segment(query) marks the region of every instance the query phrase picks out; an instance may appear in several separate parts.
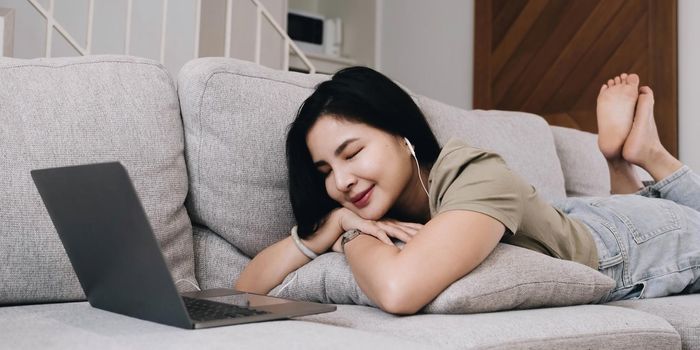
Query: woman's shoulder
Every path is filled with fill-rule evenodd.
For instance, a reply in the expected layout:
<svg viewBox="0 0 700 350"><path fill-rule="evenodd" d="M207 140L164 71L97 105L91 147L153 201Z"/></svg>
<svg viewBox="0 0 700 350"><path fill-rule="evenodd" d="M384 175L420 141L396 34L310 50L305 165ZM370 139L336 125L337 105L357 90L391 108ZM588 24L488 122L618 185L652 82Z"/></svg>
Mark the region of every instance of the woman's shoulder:
<svg viewBox="0 0 700 350"><path fill-rule="evenodd" d="M448 140L444 145L435 161L431 170L431 176L434 172L438 172L447 168L459 167L463 167L471 163L478 162L483 164L494 162L505 165L505 163L500 155L492 151L472 146L466 140L454 137Z"/></svg>
<svg viewBox="0 0 700 350"><path fill-rule="evenodd" d="M512 182L513 175L502 157L494 152L469 145L466 141L452 137L443 147L438 157L430 170L428 182L432 190L437 192L436 195L441 196L449 187L457 181L463 186L468 186L474 190L477 190L472 186L476 185L480 188L487 186L497 185L499 189Z"/></svg>

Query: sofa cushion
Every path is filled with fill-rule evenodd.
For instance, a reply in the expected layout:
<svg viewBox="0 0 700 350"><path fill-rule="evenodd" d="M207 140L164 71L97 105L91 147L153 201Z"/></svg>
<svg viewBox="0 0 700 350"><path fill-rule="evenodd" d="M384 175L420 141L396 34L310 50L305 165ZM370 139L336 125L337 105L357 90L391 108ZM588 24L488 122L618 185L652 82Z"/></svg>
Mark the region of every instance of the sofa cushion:
<svg viewBox="0 0 700 350"><path fill-rule="evenodd" d="M354 305L338 305L336 312L298 317L297 319L391 335L404 339L429 344L436 348L463 349L651 349L681 349L680 337L671 326L661 318L638 311L603 305L583 305L566 307L496 312L467 315L444 315L422 314L406 316L396 316L371 307Z"/></svg>
<svg viewBox="0 0 700 350"><path fill-rule="evenodd" d="M564 127L552 126L556 150L560 160L565 182L566 196L610 196L610 178L607 163L597 145L597 135L592 133ZM653 178L641 167L633 166L642 181L648 181Z"/></svg>
<svg viewBox="0 0 700 350"><path fill-rule="evenodd" d="M49 216L30 176L30 170L98 162L119 161L127 168L174 278L183 291L194 289L194 262L190 221L183 204L187 193L187 172L184 159L184 140L176 91L171 78L161 65L151 60L122 56L89 56L79 57L23 60L7 58L0 58L0 158L0 187L3 202L0 206L0 254L4 259L0 269L0 304L42 302L83 299L84 295Z"/></svg>
<svg viewBox="0 0 700 350"><path fill-rule="evenodd" d="M464 314L507 310L594 303L599 302L615 285L615 281L601 273L582 264L550 257L543 254L507 244L499 243L494 251L473 271L453 283L422 309L419 313ZM332 252L322 255L288 275L284 281L270 291L268 295L294 299L337 304L354 304L376 306L360 289L343 254ZM403 242L399 241L397 245L402 248Z"/></svg>
<svg viewBox="0 0 700 350"><path fill-rule="evenodd" d="M312 75L274 70L243 61L221 58L203 58L189 61L181 70L178 77L178 86L186 138L186 156L190 178L190 192L186 205L194 223L209 228L249 257L287 236L291 227L295 224L288 196L285 142L288 125L292 122L300 105L313 91L316 84L327 79L328 75ZM463 111L417 95L412 96L425 111L429 122L443 145L452 134L469 139L470 144L486 146L506 153L504 157L513 168L534 184L547 199L558 199L564 196L564 183L550 130L541 118L525 114L501 112Z"/></svg>
<svg viewBox="0 0 700 350"><path fill-rule="evenodd" d="M700 318L698 315L700 308L700 294L692 294L690 295L679 295L660 298L615 301L605 305L607 305L623 307L655 315L667 320L676 330L680 335L684 350L700 350Z"/></svg>
<svg viewBox="0 0 700 350"><path fill-rule="evenodd" d="M565 198L565 182L550 127L542 117L530 113L491 110L474 110L466 111L423 96L418 96L419 105L431 122L431 126L441 144L445 143L453 136L464 139L472 146L493 151L501 155L511 169L536 188L539 195L549 202Z"/></svg>
<svg viewBox="0 0 700 350"><path fill-rule="evenodd" d="M564 177L567 196L606 196L610 194L610 178L606 161L602 154L598 149L597 142L598 135L565 127L551 126Z"/></svg>
<svg viewBox="0 0 700 350"><path fill-rule="evenodd" d="M86 302L22 306L0 307L0 326L3 330L2 339L2 349L98 349L102 350L113 349L181 349L186 350L199 349L435 349L423 343L367 330L357 330L318 323L300 321L293 319L252 323L196 330L182 329L126 316L93 308Z"/></svg>
<svg viewBox="0 0 700 350"><path fill-rule="evenodd" d="M205 227L193 225L193 231L195 258L195 273L201 289L228 288L233 288L237 279L251 259L245 255L220 236Z"/></svg>

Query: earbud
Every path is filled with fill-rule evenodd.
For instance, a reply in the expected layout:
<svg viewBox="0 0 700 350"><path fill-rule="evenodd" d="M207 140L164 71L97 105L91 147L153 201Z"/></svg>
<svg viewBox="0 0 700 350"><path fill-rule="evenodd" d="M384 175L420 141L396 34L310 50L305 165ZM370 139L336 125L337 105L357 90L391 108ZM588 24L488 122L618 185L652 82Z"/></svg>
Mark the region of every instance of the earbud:
<svg viewBox="0 0 700 350"><path fill-rule="evenodd" d="M410 150L410 153L416 158L415 151L414 147L406 137L404 137L404 139L406 143Z"/></svg>
<svg viewBox="0 0 700 350"><path fill-rule="evenodd" d="M411 154L414 158L418 169L419 181L424 190L425 194L429 196L429 195L428 191L423 183L420 172L420 168L415 151L414 147L406 137L404 137L404 140L409 148Z"/></svg>

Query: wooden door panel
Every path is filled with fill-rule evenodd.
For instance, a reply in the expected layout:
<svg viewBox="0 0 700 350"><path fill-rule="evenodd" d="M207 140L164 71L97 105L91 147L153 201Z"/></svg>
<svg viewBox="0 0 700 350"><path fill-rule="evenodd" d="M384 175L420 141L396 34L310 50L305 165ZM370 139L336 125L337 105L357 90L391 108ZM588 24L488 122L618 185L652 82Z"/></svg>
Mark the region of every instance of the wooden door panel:
<svg viewBox="0 0 700 350"><path fill-rule="evenodd" d="M642 84L651 86L655 93L655 115L662 142L672 154L677 155L677 70L676 17L677 5L675 0L476 0L474 76L474 108L526 111L543 116L550 124L570 127L596 133L595 102L600 86L609 78L624 72L635 72L640 74Z"/></svg>

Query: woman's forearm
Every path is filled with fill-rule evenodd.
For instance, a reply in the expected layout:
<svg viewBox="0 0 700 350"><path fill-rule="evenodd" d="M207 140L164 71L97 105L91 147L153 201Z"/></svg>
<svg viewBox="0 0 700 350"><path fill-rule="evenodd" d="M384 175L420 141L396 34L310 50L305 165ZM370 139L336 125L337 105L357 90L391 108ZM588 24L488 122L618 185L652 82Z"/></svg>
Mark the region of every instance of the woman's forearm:
<svg viewBox="0 0 700 350"><path fill-rule="evenodd" d="M266 248L255 256L248 264L235 283L234 289L249 292L266 295L271 290L282 282L287 275L312 260L301 252L294 242L291 235ZM332 212L324 224L310 237L302 240L303 244L319 255L327 251L341 234L341 229L336 215Z"/></svg>
<svg viewBox="0 0 700 350"><path fill-rule="evenodd" d="M382 309L387 310L385 303L387 299L392 297L391 277L396 274L394 263L401 250L395 246L391 246L370 235L362 234L344 245L344 253L358 285L364 293Z"/></svg>

